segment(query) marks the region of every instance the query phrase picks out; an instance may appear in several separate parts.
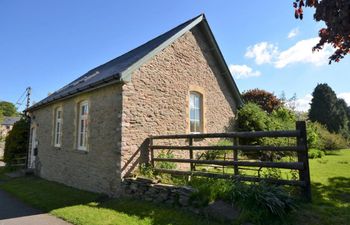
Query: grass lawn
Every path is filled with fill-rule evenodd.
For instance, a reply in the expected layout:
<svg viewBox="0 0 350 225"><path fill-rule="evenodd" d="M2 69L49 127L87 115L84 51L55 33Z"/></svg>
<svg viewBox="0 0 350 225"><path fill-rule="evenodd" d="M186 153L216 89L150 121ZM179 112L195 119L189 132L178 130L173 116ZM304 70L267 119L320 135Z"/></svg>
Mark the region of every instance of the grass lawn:
<svg viewBox="0 0 350 225"><path fill-rule="evenodd" d="M297 219L294 224L323 225L350 225L350 150L341 150L331 155L327 155L321 159L314 159L310 160L310 169L312 185L312 191L313 203L302 205L301 209L295 215Z"/></svg>
<svg viewBox="0 0 350 225"><path fill-rule="evenodd" d="M71 188L52 182L33 177L26 177L11 180L5 183L0 184L0 188L9 192L26 202L34 206L66 220L74 224L101 225L109 224L124 225L124 224L131 225L156 225L217 224L198 217L194 215L173 207L145 202L126 199L117 199L99 202L99 195ZM287 224L300 225L350 225L350 150L341 150L331 155L327 155L321 159L310 159L310 166L312 182L313 200L312 204L302 204L299 210L288 217ZM1 178L1 168L0 170L0 180Z"/></svg>
<svg viewBox="0 0 350 225"><path fill-rule="evenodd" d="M114 199L100 202L101 197L100 195L71 188L60 184L33 177L19 178L0 184L0 188L12 194L27 203L35 207L43 210L74 224L81 225L173 225L192 225L217 224L219 223L207 221L207 220L173 207L146 202L127 199Z"/></svg>

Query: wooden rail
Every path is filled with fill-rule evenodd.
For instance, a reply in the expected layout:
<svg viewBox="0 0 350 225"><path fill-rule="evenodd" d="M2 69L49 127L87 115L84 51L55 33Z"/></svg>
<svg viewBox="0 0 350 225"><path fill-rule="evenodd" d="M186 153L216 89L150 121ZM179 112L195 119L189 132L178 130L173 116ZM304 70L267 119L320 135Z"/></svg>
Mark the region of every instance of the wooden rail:
<svg viewBox="0 0 350 225"><path fill-rule="evenodd" d="M165 135L155 136L151 136L149 140L150 162L156 172L179 175L194 176L202 176L214 178L235 179L243 181L258 182L263 180L274 184L300 186L303 192L303 196L311 202L311 190L309 168L306 129L306 125L304 121L298 121L296 124L296 130L282 131L268 131L246 132L214 133L190 134ZM284 152L297 152L297 162L282 162L260 161L242 161L238 159L238 150L244 153L249 152L265 151ZM260 177L243 175L239 172L242 167L247 167L247 169L258 168L259 174L262 168L271 168L299 170L299 180L291 180L264 178ZM296 138L296 146L266 146L244 145L239 144L241 139L254 138L262 138L260 137L275 138ZM212 160L194 159L194 151L205 151L210 151L219 150L226 151L231 150L233 152L231 160ZM233 140L233 144L229 146L194 146L194 140L199 139L204 140L211 138L223 138ZM212 165L233 167L234 171L233 174L220 174L213 172L208 172L196 171L196 166L199 165ZM185 159L181 158L160 158L155 156L157 150L189 151L189 158ZM155 162L186 163L190 165L190 171L164 169L156 167ZM186 139L189 145L158 145L154 144L155 140L176 140L179 139Z"/></svg>
<svg viewBox="0 0 350 225"><path fill-rule="evenodd" d="M12 160L9 164L10 166L15 167L25 167L26 165L27 158L26 154L17 154Z"/></svg>

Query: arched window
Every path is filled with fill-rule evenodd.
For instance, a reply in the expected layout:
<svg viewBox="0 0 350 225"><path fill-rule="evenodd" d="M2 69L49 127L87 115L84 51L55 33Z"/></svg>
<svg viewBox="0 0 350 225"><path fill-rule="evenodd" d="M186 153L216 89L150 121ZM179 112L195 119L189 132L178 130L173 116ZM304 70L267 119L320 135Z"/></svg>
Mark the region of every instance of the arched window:
<svg viewBox="0 0 350 225"><path fill-rule="evenodd" d="M202 94L201 94L197 92L190 92L190 116L190 132L193 133L198 133L203 132L203 99Z"/></svg>
<svg viewBox="0 0 350 225"><path fill-rule="evenodd" d="M57 147L61 147L62 137L62 107L57 107L55 110L55 122L54 142L54 146Z"/></svg>
<svg viewBox="0 0 350 225"><path fill-rule="evenodd" d="M84 101L79 104L78 124L78 141L77 145L78 150L82 150L86 151L87 149L87 141L88 123L88 119L89 109L88 102L86 101Z"/></svg>

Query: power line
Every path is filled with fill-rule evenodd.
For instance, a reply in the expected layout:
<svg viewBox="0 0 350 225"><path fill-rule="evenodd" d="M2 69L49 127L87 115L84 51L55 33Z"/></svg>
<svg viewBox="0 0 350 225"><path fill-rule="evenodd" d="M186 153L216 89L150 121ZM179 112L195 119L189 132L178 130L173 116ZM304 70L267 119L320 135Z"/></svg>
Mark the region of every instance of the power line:
<svg viewBox="0 0 350 225"><path fill-rule="evenodd" d="M26 89L21 96L20 96L16 102L16 105L22 105L23 103L23 99L21 103L19 103L22 98L24 99L26 98L23 98L25 95L27 91L27 89Z"/></svg>
<svg viewBox="0 0 350 225"><path fill-rule="evenodd" d="M25 91L23 93L18 99L16 103L16 106L19 107L23 105L26 100L26 105L25 109L28 109L30 106L30 101L31 91L32 91L31 87L27 87Z"/></svg>

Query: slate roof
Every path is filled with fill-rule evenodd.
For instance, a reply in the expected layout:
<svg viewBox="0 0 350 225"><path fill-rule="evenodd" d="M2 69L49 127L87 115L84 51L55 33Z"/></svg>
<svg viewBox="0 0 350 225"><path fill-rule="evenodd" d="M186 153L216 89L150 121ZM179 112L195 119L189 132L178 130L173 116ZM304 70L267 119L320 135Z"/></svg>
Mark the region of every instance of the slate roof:
<svg viewBox="0 0 350 225"><path fill-rule="evenodd" d="M89 90L104 84L112 82L124 81L128 79L122 79L125 77L124 73L129 70L136 64L140 64L146 58L158 49L167 43L174 41L177 37L201 22L205 19L204 13L198 16L185 22L165 33L128 52L114 59L91 70L77 79L30 107L27 111L32 111L37 108L57 100L71 96L80 92ZM234 84L234 88L238 90L231 76L231 78ZM240 95L238 91L239 99ZM222 58L221 52L220 55Z"/></svg>
<svg viewBox="0 0 350 225"><path fill-rule="evenodd" d="M4 117L4 119L2 123L0 124L5 126L12 125L16 122L20 120L20 117Z"/></svg>

